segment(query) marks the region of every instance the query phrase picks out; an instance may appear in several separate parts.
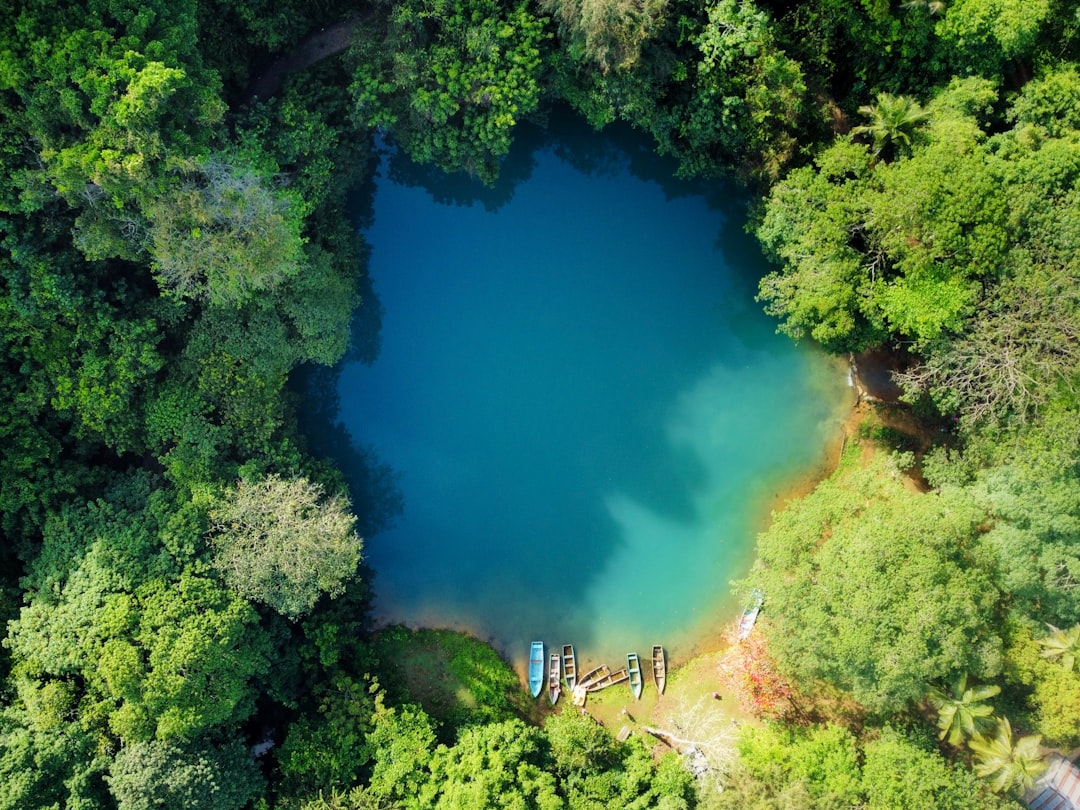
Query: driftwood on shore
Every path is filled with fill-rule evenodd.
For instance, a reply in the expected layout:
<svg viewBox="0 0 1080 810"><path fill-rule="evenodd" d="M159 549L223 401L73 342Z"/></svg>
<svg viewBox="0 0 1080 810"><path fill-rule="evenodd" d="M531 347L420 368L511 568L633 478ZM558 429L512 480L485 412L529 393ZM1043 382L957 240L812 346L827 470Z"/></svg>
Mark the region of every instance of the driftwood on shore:
<svg viewBox="0 0 1080 810"><path fill-rule="evenodd" d="M643 730L652 735L660 738L676 749L682 746L691 746L699 744L695 741L681 738L661 729L649 726L642 726Z"/></svg>
<svg viewBox="0 0 1080 810"><path fill-rule="evenodd" d="M710 764L701 747L706 744L702 741L697 741L680 738L662 729L649 726L642 726L643 730L656 737L662 739L682 754L686 761L686 765L692 775L699 778L705 775L711 768Z"/></svg>

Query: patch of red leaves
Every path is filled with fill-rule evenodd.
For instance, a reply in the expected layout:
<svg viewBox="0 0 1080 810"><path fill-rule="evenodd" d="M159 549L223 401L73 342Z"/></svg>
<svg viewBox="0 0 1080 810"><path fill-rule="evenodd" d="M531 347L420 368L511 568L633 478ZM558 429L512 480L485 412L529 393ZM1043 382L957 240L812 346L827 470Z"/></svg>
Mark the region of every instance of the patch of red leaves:
<svg viewBox="0 0 1080 810"><path fill-rule="evenodd" d="M736 695L744 709L760 718L774 720L788 719L796 712L794 690L788 681L778 673L760 633L751 633L748 637L733 644L725 654L720 663L719 670L720 679L726 688Z"/></svg>

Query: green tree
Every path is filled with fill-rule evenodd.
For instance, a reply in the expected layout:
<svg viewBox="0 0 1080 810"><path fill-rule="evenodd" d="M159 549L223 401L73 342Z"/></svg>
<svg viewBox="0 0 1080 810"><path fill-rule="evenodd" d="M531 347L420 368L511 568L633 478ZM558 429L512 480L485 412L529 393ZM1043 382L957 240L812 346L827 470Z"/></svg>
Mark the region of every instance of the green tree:
<svg viewBox="0 0 1080 810"><path fill-rule="evenodd" d="M790 159L796 147L795 130L801 119L807 91L801 66L781 48L773 19L767 11L748 0L721 0L709 6L707 21L693 42L700 52L692 83L693 94L670 135L654 130L662 150L670 151L680 157L680 172L689 176L714 174L733 165L769 179L775 179Z"/></svg>
<svg viewBox="0 0 1080 810"><path fill-rule="evenodd" d="M192 810L238 810L263 789L263 780L253 759L239 742L221 746L183 746L170 742L151 740L124 747L118 753L106 780L120 810L149 810L164 807Z"/></svg>
<svg viewBox="0 0 1080 810"><path fill-rule="evenodd" d="M1011 60L1022 60L1028 58L1036 47L1041 29L1052 15L1052 4L1047 0L1024 2L1017 0L951 0L935 27L935 32L940 39L943 58L955 75L974 74L988 76L1001 72Z"/></svg>
<svg viewBox="0 0 1080 810"><path fill-rule="evenodd" d="M1080 741L1080 674L1044 657L1045 650L1031 634L1031 627L1027 624L1016 623L1010 629L1006 654L1006 680L1016 694L1023 696L1023 703L1014 708L1015 712L1024 712L1017 717L1018 721L1047 739L1052 747L1071 749Z"/></svg>
<svg viewBox="0 0 1080 810"><path fill-rule="evenodd" d="M110 757L104 752L99 736L71 720L78 708L73 694L64 695L64 682L55 682L56 686L41 705L28 708L19 706L16 702L6 706L0 716L0 809L5 810L26 810L30 808L103 808L109 806L109 797L101 780L110 763Z"/></svg>
<svg viewBox="0 0 1080 810"><path fill-rule="evenodd" d="M1075 463L1080 447L1080 431L1075 409L1064 401L1051 399L1039 412L1038 419L1014 420L1010 427L997 419L966 432L966 451L963 457L952 454L953 461L932 468L935 482L957 481L982 503L992 521L984 540L995 556L1002 588L1009 595L1012 612L1063 627L1080 621L1080 595L1075 584L1080 580L1080 555L1076 541L1080 536L1080 472Z"/></svg>
<svg viewBox="0 0 1080 810"><path fill-rule="evenodd" d="M1076 277L1050 264L1024 268L998 286L993 298L982 301L962 333L929 343L925 361L897 376L910 399L928 393L943 412L960 414L968 424L1012 422L1018 424L1030 423L1060 392L1075 390L1075 372L1080 366L1080 321L1077 316L1080 293Z"/></svg>
<svg viewBox="0 0 1080 810"><path fill-rule="evenodd" d="M863 746L862 786L867 810L938 810L943 807L952 810L993 810L1018 807L1010 801L995 796L964 767L951 765L930 747L924 746L887 726Z"/></svg>
<svg viewBox="0 0 1080 810"><path fill-rule="evenodd" d="M214 550L213 561L231 587L244 597L267 605L288 618L295 620L312 609L319 597L325 594L332 598L342 593L346 582L355 575L360 556L361 542L355 532L356 517L350 512L347 499L340 495L325 497L321 486L303 478L269 475L254 481L242 480L226 493L211 513L212 527L210 542Z"/></svg>
<svg viewBox="0 0 1080 810"><path fill-rule="evenodd" d="M542 0L540 6L545 12L553 15L560 25L560 37L565 40L563 47L573 53L593 62L605 73L612 69L626 71L638 62L643 47L662 27L667 6L666 0L590 0L581 4L564 0Z"/></svg>
<svg viewBox="0 0 1080 810"><path fill-rule="evenodd" d="M850 732L836 725L814 727L808 730L786 730L779 726L767 726L761 729L745 730L739 734L738 749L742 762L760 783L770 784L772 794L805 795L809 806L834 807L854 806L859 802L861 777L856 739Z"/></svg>
<svg viewBox="0 0 1080 810"><path fill-rule="evenodd" d="M213 731L229 733L254 712L258 681L269 672L270 637L258 625L255 610L211 579L188 568L202 527L199 507L177 503L172 493L153 490L149 476L137 475L120 480L101 501L67 508L50 517L41 551L27 571L25 606L11 625L5 643L12 652L18 701L23 706L46 706L42 696L55 694L54 681L70 683L80 722L101 738L103 746L118 738L129 744L153 738L191 740Z"/></svg>
<svg viewBox="0 0 1080 810"><path fill-rule="evenodd" d="M1040 748L1041 737L1035 735L1015 738L1009 720L1003 717L999 722L992 737L976 735L968 742L976 756L975 773L980 777L988 780L996 792L1006 792L1031 788L1036 778L1045 771L1047 766Z"/></svg>
<svg viewBox="0 0 1080 810"><path fill-rule="evenodd" d="M149 246L153 267L163 287L180 295L232 306L271 290L300 272L304 259L297 200L287 193L270 188L267 180L254 171L219 155L186 165L182 181L147 205Z"/></svg>
<svg viewBox="0 0 1080 810"><path fill-rule="evenodd" d="M499 160L509 151L514 124L536 109L540 96L542 71L541 46L545 39L544 20L533 15L526 2L501 4L493 0L457 0L450 6L430 0L411 0L389 8L385 14L372 18L361 36L356 38L349 59L354 65L354 80L349 89L354 102L354 119L363 127L387 127L411 158L419 162L431 162L445 171L466 171L489 183L497 177Z"/></svg>
<svg viewBox="0 0 1080 810"><path fill-rule="evenodd" d="M864 148L846 141L837 141L818 156L813 167L797 168L772 188L755 231L767 255L783 267L761 279L759 297L768 313L781 319L779 329L796 339L810 337L832 352L858 351L880 343L887 334L886 324L873 306L874 295L880 284L877 268L853 245L853 234L863 234L867 205L864 199L870 185L870 160Z"/></svg>
<svg viewBox="0 0 1080 810"><path fill-rule="evenodd" d="M139 590L141 613L135 639L137 645L128 655L143 653L146 663L145 676L129 683L139 690L138 703L128 699L109 721L113 729L122 738L136 740L149 732L161 739L190 739L213 728L232 729L254 713L256 693L253 681L269 672L270 643L249 605L237 599L210 579L183 574L177 582L152 581ZM124 657L118 659L122 674L126 672ZM116 683L121 690L128 681L118 679ZM152 721L145 732L144 717Z"/></svg>
<svg viewBox="0 0 1080 810"><path fill-rule="evenodd" d="M950 745L957 746L967 737L988 732L993 728L995 721L990 719L994 711L993 707L984 702L990 698L999 694L1001 690L999 686L990 684L967 686L968 676L964 674L951 684L949 690L945 691L934 686L929 693L929 700L938 713L939 739L947 739Z"/></svg>
<svg viewBox="0 0 1080 810"><path fill-rule="evenodd" d="M887 160L911 154L914 131L928 120L929 114L913 98L880 93L874 105L865 105L859 108L859 113L870 119L870 123L854 127L850 132L854 135L869 135L872 141L872 150L874 162L880 159Z"/></svg>
<svg viewBox="0 0 1080 810"><path fill-rule="evenodd" d="M356 782L360 769L370 760L374 743L368 740L373 712L378 705L373 685L352 677L345 671L334 669L323 674L313 689L317 712L302 716L290 725L285 739L277 755L280 770L289 782L289 790L299 795L309 795L321 789L338 789Z"/></svg>
<svg viewBox="0 0 1080 810"><path fill-rule="evenodd" d="M10 82L24 109L28 136L40 160L20 173L19 182L27 192L20 199L24 211L40 210L58 195L78 213L74 229L75 243L88 258L140 259L146 220L144 206L171 183L168 175L173 159L190 159L208 146L225 111L216 74L204 70L197 48L197 11L195 2L105 2L48 4L36 0L20 6L6 52L18 63L17 80Z"/></svg>
<svg viewBox="0 0 1080 810"><path fill-rule="evenodd" d="M619 759L614 739L606 729L590 717L574 712L564 711L549 718L544 726L544 733L549 742L555 772L563 781L571 783L592 774L601 773L615 765Z"/></svg>
<svg viewBox="0 0 1080 810"><path fill-rule="evenodd" d="M416 805L430 773L429 768L435 742L435 732L429 719L419 708L407 705L399 708L386 707L380 701L373 716L373 728L367 739L374 752L374 764L369 787L377 797L411 807Z"/></svg>
<svg viewBox="0 0 1080 810"><path fill-rule="evenodd" d="M809 334L833 351L858 351L880 342L889 334L908 340L921 348L945 335L961 331L983 295L1008 266L1012 224L994 164L984 147L979 111L994 95L992 87L982 80L957 80L938 93L927 109L933 114L923 136L913 143L910 159L874 165L852 152L852 144L835 143L818 156L815 168L798 169L772 189L756 231L768 253L783 263L782 269L763 278L759 293L769 312L783 318L781 328L797 337Z"/></svg>
<svg viewBox="0 0 1080 810"><path fill-rule="evenodd" d="M540 732L517 719L466 728L453 747L438 746L430 762L430 776L419 796L419 805L444 810L470 810L477 807L500 808L534 807L540 810L556 810L564 805L556 790L555 777L545 771L545 758Z"/></svg>
<svg viewBox="0 0 1080 810"><path fill-rule="evenodd" d="M1008 114L1009 118L1019 124L1036 124L1046 129L1049 135L1055 138L1067 136L1080 129L1080 114L1074 102L1080 90L1080 75L1075 64L1061 63L1045 67L1037 76L1027 83L1012 101Z"/></svg>
<svg viewBox="0 0 1080 810"><path fill-rule="evenodd" d="M979 542L979 528L986 513L961 491L947 490L933 494L911 493L901 482L893 462L882 459L863 470L849 470L820 484L812 494L775 516L772 527L759 538L759 557L751 573L751 581L765 589L770 607L763 629L779 669L804 685L822 680L851 692L855 699L875 713L891 713L924 696L931 682L965 670L985 679L999 674L1002 644L993 622L1000 596L994 581L992 559Z"/></svg>

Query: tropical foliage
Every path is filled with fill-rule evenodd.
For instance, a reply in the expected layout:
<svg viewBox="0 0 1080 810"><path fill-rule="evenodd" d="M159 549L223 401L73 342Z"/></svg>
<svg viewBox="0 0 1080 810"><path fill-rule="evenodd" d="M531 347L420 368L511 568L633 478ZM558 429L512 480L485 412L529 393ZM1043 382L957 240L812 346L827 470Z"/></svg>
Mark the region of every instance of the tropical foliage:
<svg viewBox="0 0 1080 810"><path fill-rule="evenodd" d="M1051 632L1046 638L1040 639L1038 643L1044 648L1042 652L1043 657L1052 660L1058 660L1066 671L1072 671L1075 666L1077 655L1080 651L1080 623L1066 630L1060 630L1052 625L1048 625Z"/></svg>
<svg viewBox="0 0 1080 810"><path fill-rule="evenodd" d="M975 772L978 776L988 779L994 790L998 792L1029 789L1033 787L1036 778L1045 771L1047 766L1040 750L1040 736L1016 737L1007 718L1000 718L993 734L989 736L975 735L968 743L976 755Z"/></svg>
<svg viewBox="0 0 1080 810"><path fill-rule="evenodd" d="M871 137L874 160L891 157L909 156L912 148L914 131L928 119L929 115L915 100L905 97L895 97L884 93L878 95L876 104L859 107L859 113L870 119L868 124L854 127L850 132L854 135L865 135Z"/></svg>
<svg viewBox="0 0 1080 810"><path fill-rule="evenodd" d="M0 5L0 598L0 808L630 806L999 808L1040 773L1041 741L1067 749L1080 744L1080 216L1080 25L1073 4L1011 0L928 2L565 0L320 0L28 0ZM760 299L784 332L837 353L901 347L903 389L931 449L890 461L851 442L836 473L772 520L747 584L769 592L760 628L726 671L757 714L804 723L744 730L722 794L698 795L677 757L655 758L639 739L619 744L589 720L568 712L539 727L525 722L513 671L460 639L394 631L372 638L358 529L380 528L398 505L377 461L365 473L373 491L346 499L344 475L301 435L289 384L298 366L374 356L380 312L363 272L364 243L344 213L346 193L364 186L377 146L494 183L520 123L565 102L599 127L619 120L647 133L687 178L729 174L761 193L749 225L776 266L760 283ZM455 689L427 694L389 661L422 655ZM269 96L253 91L264 69L280 79ZM274 745L258 763L251 752L266 732ZM991 701L1013 718L990 728Z"/></svg>
<svg viewBox="0 0 1080 810"><path fill-rule="evenodd" d="M979 685L968 687L967 683L968 679L966 673L956 680L947 691L933 687L929 694L929 700L938 713L939 739L947 740L950 745L958 746L965 740L977 734L983 734L993 729L996 721L991 719L994 707L984 702L1000 693L1000 687L993 684Z"/></svg>

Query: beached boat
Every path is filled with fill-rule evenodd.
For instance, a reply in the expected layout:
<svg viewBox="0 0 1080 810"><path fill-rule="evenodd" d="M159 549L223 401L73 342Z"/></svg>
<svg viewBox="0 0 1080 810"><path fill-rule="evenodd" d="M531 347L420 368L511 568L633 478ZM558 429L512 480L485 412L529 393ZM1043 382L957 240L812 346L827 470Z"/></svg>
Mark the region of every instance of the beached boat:
<svg viewBox="0 0 1080 810"><path fill-rule="evenodd" d="M666 657L662 645L654 645L652 649L652 661L654 682L659 693L663 695L666 685Z"/></svg>
<svg viewBox="0 0 1080 810"><path fill-rule="evenodd" d="M639 657L637 653L629 653L627 656L628 665L627 670L630 689L636 699L640 699L643 687L643 679L641 670Z"/></svg>
<svg viewBox="0 0 1080 810"><path fill-rule="evenodd" d="M608 671L601 677L591 682L587 687L587 691L591 692L595 692L614 685L627 681L629 677L627 668L623 668L613 673Z"/></svg>
<svg viewBox="0 0 1080 810"><path fill-rule="evenodd" d="M552 705L556 704L561 693L561 672L560 655L555 652L550 653L548 676L548 693L550 701Z"/></svg>
<svg viewBox="0 0 1080 810"><path fill-rule="evenodd" d="M590 687L597 681L605 677L610 676L610 671L606 665L600 665L586 672L578 681L578 686Z"/></svg>
<svg viewBox="0 0 1080 810"><path fill-rule="evenodd" d="M577 683L576 662L576 658L573 646L569 644L562 646L562 663L563 675L568 691L573 692Z"/></svg>
<svg viewBox="0 0 1080 810"><path fill-rule="evenodd" d="M587 689L585 685L579 682L572 692L572 704L578 707L584 707L587 699Z"/></svg>
<svg viewBox="0 0 1080 810"><path fill-rule="evenodd" d="M739 620L737 632L737 639L742 640L748 637L754 626L763 604L764 598L764 592L756 588L752 591L750 602L744 610Z"/></svg>
<svg viewBox="0 0 1080 810"><path fill-rule="evenodd" d="M543 688L544 678L544 643L539 641L533 641L531 645L528 675L530 692L534 698L538 697Z"/></svg>

